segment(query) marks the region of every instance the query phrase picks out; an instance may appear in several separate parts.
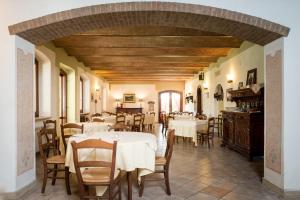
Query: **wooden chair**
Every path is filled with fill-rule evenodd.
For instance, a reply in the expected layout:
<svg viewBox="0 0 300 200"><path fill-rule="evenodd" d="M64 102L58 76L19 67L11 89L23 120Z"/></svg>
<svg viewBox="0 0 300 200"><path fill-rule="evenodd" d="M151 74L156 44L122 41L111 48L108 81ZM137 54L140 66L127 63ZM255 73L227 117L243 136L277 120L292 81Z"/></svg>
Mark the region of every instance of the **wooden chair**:
<svg viewBox="0 0 300 200"><path fill-rule="evenodd" d="M167 144L166 151L164 157L156 157L155 160L155 166L156 168L154 173L163 173L167 192L168 195L171 195L171 193L169 181L169 167L173 151L173 147L175 139L175 131L173 130L168 130ZM142 197L144 189L145 179L146 181L146 176L142 176L141 179L141 181L139 189L139 196ZM162 169L156 169L160 167L161 168L162 166Z"/></svg>
<svg viewBox="0 0 300 200"><path fill-rule="evenodd" d="M105 120L103 119L98 118L96 117L97 118L92 118L92 122L105 122Z"/></svg>
<svg viewBox="0 0 300 200"><path fill-rule="evenodd" d="M117 142L112 143L108 143L97 139L90 139L77 143L72 140L73 155L74 165L75 167L80 195L80 199L98 199L97 194L92 194L91 192L93 187L100 186L108 186L108 200L116 199L115 198L117 194L121 200L121 180L120 176L121 172L115 169L116 157ZM112 152L110 161L97 159L98 160L79 161L78 154L81 149L99 149L108 150ZM114 195L114 190L117 185L118 187L117 191Z"/></svg>
<svg viewBox="0 0 300 200"><path fill-rule="evenodd" d="M77 133L82 133L83 133L84 127L83 123L82 125L81 125L74 123L66 123L68 124L61 125L61 135L64 147L65 152L66 152L67 144L66 139L67 139L73 135L76 134L76 133L73 133L73 130L77 130ZM68 129L69 129L71 133L70 134L66 134L65 130Z"/></svg>
<svg viewBox="0 0 300 200"><path fill-rule="evenodd" d="M168 128L169 128L169 122L170 120L174 120L175 118L175 117L171 115L172 116L168 116L164 115L164 120L163 118L164 122L163 125L164 123L164 127L163 128L165 133L163 134L166 136Z"/></svg>
<svg viewBox="0 0 300 200"><path fill-rule="evenodd" d="M71 194L69 182L69 181L70 180L65 178L68 173L67 171L66 173L65 162L65 157L61 155L55 154L51 156L47 155L49 151L49 147L52 145L48 139L47 141L47 133L44 127L37 134L37 136L39 145L40 157L43 167L43 180L41 192L44 193L45 191L46 186L47 182L47 179L50 178L52 179L52 185L55 185L56 179L65 179L66 188L68 194ZM65 176L57 176L58 171L59 172L65 172Z"/></svg>
<svg viewBox="0 0 300 200"><path fill-rule="evenodd" d="M125 124L126 116L122 114L123 115L117 115L116 118L116 124Z"/></svg>
<svg viewBox="0 0 300 200"><path fill-rule="evenodd" d="M132 131L140 132L141 127L142 123L142 115L140 114L136 114L135 116L134 114L134 119L132 127Z"/></svg>
<svg viewBox="0 0 300 200"><path fill-rule="evenodd" d="M117 124L110 126L109 127L108 131L114 130L115 131L125 131L126 132L131 131L131 126L130 126L123 124L119 123L121 124Z"/></svg>
<svg viewBox="0 0 300 200"><path fill-rule="evenodd" d="M92 114L91 117L91 118L96 117L101 117L103 115L99 113L94 113L96 114Z"/></svg>
<svg viewBox="0 0 300 200"><path fill-rule="evenodd" d="M222 137L222 133L223 119L221 114L220 113L216 119L215 117L215 129L218 136L218 137Z"/></svg>
<svg viewBox="0 0 300 200"><path fill-rule="evenodd" d="M46 133L46 139L49 145L48 152L47 151L47 156L49 155L49 151L53 150L53 153L58 154L59 154L59 137L57 136L56 125L56 120L45 120L44 122L43 120L44 129Z"/></svg>
<svg viewBox="0 0 300 200"><path fill-rule="evenodd" d="M214 140L213 142L214 136L215 122L215 118L212 117L208 119L208 124L207 131L205 132L197 131L197 140L198 142L201 141L201 144L207 143L209 149L210 147L210 142L211 142L213 146L214 144Z"/></svg>

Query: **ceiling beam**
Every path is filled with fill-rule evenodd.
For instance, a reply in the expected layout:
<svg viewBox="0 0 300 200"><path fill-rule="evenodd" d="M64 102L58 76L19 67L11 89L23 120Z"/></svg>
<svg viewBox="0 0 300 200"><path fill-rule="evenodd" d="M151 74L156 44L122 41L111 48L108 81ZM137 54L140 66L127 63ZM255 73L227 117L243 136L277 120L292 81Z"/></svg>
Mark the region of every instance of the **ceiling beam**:
<svg viewBox="0 0 300 200"><path fill-rule="evenodd" d="M88 65L95 65L99 63L112 62L124 63L125 62L133 62L156 63L208 63L215 62L217 61L219 57L215 56L211 57L211 56L172 56L173 57L165 56L77 56L77 59L87 64Z"/></svg>
<svg viewBox="0 0 300 200"><path fill-rule="evenodd" d="M128 66L128 69L133 68L153 68L151 67L160 68L169 68L173 69L185 67L183 68L193 68L195 69L200 68L204 68L209 66L209 63L156 63L136 62L112 62L110 63L99 63L95 65L91 65L87 64L86 66L90 67L92 69L110 68L114 67L123 68L127 68Z"/></svg>
<svg viewBox="0 0 300 200"><path fill-rule="evenodd" d="M84 33L78 34L76 35L88 35L109 36L210 36L214 35L215 36L219 36L223 34L221 34L204 31L188 28L167 27L165 26L131 26L125 27L123 26L121 27L103 28L90 31Z"/></svg>
<svg viewBox="0 0 300 200"><path fill-rule="evenodd" d="M212 56L226 56L230 50L230 48L174 48L94 48L70 47L66 47L65 49L69 55L74 56L89 56L93 55L102 56L161 56L159 55L168 56L199 56L203 55Z"/></svg>
<svg viewBox="0 0 300 200"><path fill-rule="evenodd" d="M236 38L229 36L132 36L128 37L124 36L97 36L79 35L71 36L55 40L54 42L56 46L61 47L108 47L112 48L129 47L135 48L158 47L191 47L195 48L206 47L239 48L242 42L242 41Z"/></svg>

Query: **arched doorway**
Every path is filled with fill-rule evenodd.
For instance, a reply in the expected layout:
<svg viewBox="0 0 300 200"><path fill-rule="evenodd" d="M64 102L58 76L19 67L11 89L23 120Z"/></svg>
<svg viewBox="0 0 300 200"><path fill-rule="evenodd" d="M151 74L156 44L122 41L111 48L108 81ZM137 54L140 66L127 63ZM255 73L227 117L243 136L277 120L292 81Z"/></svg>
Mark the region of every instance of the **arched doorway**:
<svg viewBox="0 0 300 200"><path fill-rule="evenodd" d="M283 36L287 36L289 32L289 28L257 17L251 16L241 13L223 9L201 5L169 2L127 2L125 3L116 3L96 5L59 12L19 23L8 27L10 34L19 36L37 45L45 43L55 39L99 28L134 26L159 26L178 27L191 28L199 30L213 32L226 35L233 36L242 40L246 40L257 44L264 45L269 43Z"/></svg>
<svg viewBox="0 0 300 200"><path fill-rule="evenodd" d="M197 112L198 114L202 114L203 110L202 109L202 91L201 86L198 86L197 91Z"/></svg>
<svg viewBox="0 0 300 200"><path fill-rule="evenodd" d="M234 36L242 40L250 41L257 44L264 45L284 36L288 36L289 28L271 22L263 19L227 10L205 6L188 4L161 2L133 2L131 3L123 3L99 5L74 9L53 14L17 24L9 27L10 34L15 34L37 45L59 38L98 28L113 27L120 26L118 27L144 25L178 27L184 27L207 31Z"/></svg>

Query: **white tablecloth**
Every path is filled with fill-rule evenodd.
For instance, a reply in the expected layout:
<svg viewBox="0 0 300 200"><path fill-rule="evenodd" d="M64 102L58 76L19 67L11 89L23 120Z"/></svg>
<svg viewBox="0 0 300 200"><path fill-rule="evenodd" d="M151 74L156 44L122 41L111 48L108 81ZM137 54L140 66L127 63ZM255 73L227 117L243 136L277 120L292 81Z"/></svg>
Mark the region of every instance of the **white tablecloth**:
<svg viewBox="0 0 300 200"><path fill-rule="evenodd" d="M113 123L105 122L86 122L81 124L85 125L84 126L84 133L88 135L96 132L104 132L108 131L110 125L113 125Z"/></svg>
<svg viewBox="0 0 300 200"><path fill-rule="evenodd" d="M148 133L126 132L99 132L88 135L84 134L79 134L74 136L69 139L67 149L65 162L65 166L69 167L69 171L75 173L73 158L73 154L72 150L71 141L75 141L78 142L89 139L100 139L111 143L115 140L119 141L117 145L116 162L116 169L127 171L132 171L138 169L139 177L154 172L155 168L155 152L157 149L156 137L153 135ZM101 151L92 151L87 149L83 149L79 154L79 160L95 160L98 156L102 158L108 158L110 155ZM107 187L100 187L96 189L98 195L102 195L105 191Z"/></svg>
<svg viewBox="0 0 300 200"><path fill-rule="evenodd" d="M155 117L154 115L146 114L145 117L144 124L147 125L151 124L153 125L155 121ZM116 123L116 116L107 116L103 117L98 117L104 120L105 122L112 123ZM130 124L133 124L134 116L135 115L126 115L125 118L125 123L127 123L129 121Z"/></svg>
<svg viewBox="0 0 300 200"><path fill-rule="evenodd" d="M195 119L194 116L189 115L185 114L181 115L174 115L174 119L176 120L185 119L192 119L190 120Z"/></svg>
<svg viewBox="0 0 300 200"><path fill-rule="evenodd" d="M206 120L196 120L180 119L178 120L174 119L176 120L170 120L169 123L169 129L175 129L175 135L178 136L188 137L192 138L193 143L194 141L195 146L197 146L197 131L206 131L207 129L207 125L208 121Z"/></svg>

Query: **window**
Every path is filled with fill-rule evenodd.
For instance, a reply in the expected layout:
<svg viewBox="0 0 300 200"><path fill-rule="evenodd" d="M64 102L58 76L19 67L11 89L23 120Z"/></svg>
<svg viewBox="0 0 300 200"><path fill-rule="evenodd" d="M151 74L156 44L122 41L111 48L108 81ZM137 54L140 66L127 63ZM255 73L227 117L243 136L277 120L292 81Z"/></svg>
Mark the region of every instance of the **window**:
<svg viewBox="0 0 300 200"><path fill-rule="evenodd" d="M79 90L80 96L80 113L83 113L84 101L83 97L84 95L84 82L82 77L80 77L80 84L79 88L80 92Z"/></svg>
<svg viewBox="0 0 300 200"><path fill-rule="evenodd" d="M164 91L159 94L159 112L164 112L168 113L173 112L177 112L182 111L182 95L180 92L174 91Z"/></svg>
<svg viewBox="0 0 300 200"><path fill-rule="evenodd" d="M60 88L60 96L59 94L60 100L60 114L61 124L63 124L67 122L67 73L65 71L61 70L60 71L60 76L59 80Z"/></svg>
<svg viewBox="0 0 300 200"><path fill-rule="evenodd" d="M35 110L35 117L39 117L39 63L37 59L35 59L35 97L36 101Z"/></svg>

